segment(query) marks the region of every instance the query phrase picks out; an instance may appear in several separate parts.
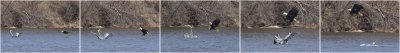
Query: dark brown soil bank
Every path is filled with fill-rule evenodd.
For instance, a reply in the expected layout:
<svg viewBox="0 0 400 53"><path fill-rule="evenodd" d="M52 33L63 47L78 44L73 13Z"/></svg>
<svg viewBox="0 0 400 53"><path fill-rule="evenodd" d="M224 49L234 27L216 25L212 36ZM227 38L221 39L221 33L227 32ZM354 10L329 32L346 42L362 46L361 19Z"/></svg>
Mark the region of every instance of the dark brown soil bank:
<svg viewBox="0 0 400 53"><path fill-rule="evenodd" d="M247 28L254 27L265 27L278 25L279 26L287 27L294 28L292 27L311 28L318 28L319 18L319 6L318 1L243 1L242 4L241 14L242 16L242 27L249 27ZM298 11L297 16L293 17L298 21L288 22L286 19L287 17L283 15L281 15L285 12L287 12L287 13L293 9L297 9Z"/></svg>
<svg viewBox="0 0 400 53"><path fill-rule="evenodd" d="M361 30L369 32L393 32L398 31L399 25L399 5L397 1L369 1L357 2L337 1L324 1L321 6L322 10L322 19L321 23L323 33L324 32L343 32L348 31ZM358 4L362 6L365 10L360 11L360 14L353 15L352 16L348 10L349 8L353 8L354 4Z"/></svg>
<svg viewBox="0 0 400 53"><path fill-rule="evenodd" d="M123 28L142 27L159 27L159 18L158 14L159 10L159 1L83 1L82 4L82 26L86 28L89 27L102 26L108 28Z"/></svg>
<svg viewBox="0 0 400 53"><path fill-rule="evenodd" d="M210 22L218 18L219 19L221 20L220 26L225 27L238 27L239 23L239 2L237 1L162 1L162 7L161 11L162 15L162 26L167 26L167 27L188 25L201 26L208 26Z"/></svg>
<svg viewBox="0 0 400 53"><path fill-rule="evenodd" d="M78 28L79 26L79 2L77 1L2 1L1 4L2 7L1 8L2 13L1 16L1 27L9 27L28 28Z"/></svg>

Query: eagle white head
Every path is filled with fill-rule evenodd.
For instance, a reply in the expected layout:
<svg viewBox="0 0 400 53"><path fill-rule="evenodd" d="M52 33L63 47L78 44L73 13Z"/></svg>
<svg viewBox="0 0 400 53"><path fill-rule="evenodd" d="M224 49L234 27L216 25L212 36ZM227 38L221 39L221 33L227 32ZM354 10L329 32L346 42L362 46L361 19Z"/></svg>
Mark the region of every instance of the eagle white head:
<svg viewBox="0 0 400 53"><path fill-rule="evenodd" d="M138 29L143 30L143 28L141 27Z"/></svg>
<svg viewBox="0 0 400 53"><path fill-rule="evenodd" d="M209 24L212 24L212 22L209 22Z"/></svg>
<svg viewBox="0 0 400 53"><path fill-rule="evenodd" d="M353 9L348 9L348 11L351 11Z"/></svg>
<svg viewBox="0 0 400 53"><path fill-rule="evenodd" d="M285 16L289 14L286 12L285 12L281 15L285 15Z"/></svg>

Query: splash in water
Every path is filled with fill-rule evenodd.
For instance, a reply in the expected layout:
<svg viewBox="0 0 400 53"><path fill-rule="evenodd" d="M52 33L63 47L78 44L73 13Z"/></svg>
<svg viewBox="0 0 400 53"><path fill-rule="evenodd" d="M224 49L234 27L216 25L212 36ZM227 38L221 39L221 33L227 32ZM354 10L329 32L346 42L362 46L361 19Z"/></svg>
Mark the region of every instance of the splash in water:
<svg viewBox="0 0 400 53"><path fill-rule="evenodd" d="M193 26L189 25L184 25L190 27L190 32L189 33L185 33L184 36L186 38L198 38L198 36L193 34Z"/></svg>
<svg viewBox="0 0 400 53"><path fill-rule="evenodd" d="M375 42L370 43L372 44L360 44L360 46L379 46L375 44Z"/></svg>

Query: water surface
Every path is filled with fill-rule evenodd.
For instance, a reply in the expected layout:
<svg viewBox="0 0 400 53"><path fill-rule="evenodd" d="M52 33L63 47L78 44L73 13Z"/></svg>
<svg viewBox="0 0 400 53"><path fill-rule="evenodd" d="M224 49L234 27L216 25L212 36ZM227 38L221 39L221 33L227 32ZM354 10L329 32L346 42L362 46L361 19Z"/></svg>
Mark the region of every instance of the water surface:
<svg viewBox="0 0 400 53"><path fill-rule="evenodd" d="M1 32L1 46L2 52L78 52L79 40L79 38L78 29L33 29L27 28L9 29L3 28ZM16 38L12 38L10 32L9 34L9 30L13 30L15 32L19 32L21 33L20 37ZM66 30L71 32L71 37L70 35L67 39L67 35L60 32L60 30Z"/></svg>
<svg viewBox="0 0 400 53"><path fill-rule="evenodd" d="M322 52L398 52L399 44L399 37L398 33L381 33L375 32L359 33L341 32L342 33L328 32L323 32L321 36L322 36L321 48ZM360 46L360 44L373 44L370 42L375 42L377 46L371 46L367 47L363 46Z"/></svg>
<svg viewBox="0 0 400 53"><path fill-rule="evenodd" d="M211 31L206 27L197 27L193 28L193 33L199 37L197 38L186 38L185 39L184 34L189 32L190 30L190 28L186 27L163 27L161 37L162 35L162 52L238 52L239 50L239 32L238 28L233 27L229 28L220 28L220 30L219 32L215 31Z"/></svg>

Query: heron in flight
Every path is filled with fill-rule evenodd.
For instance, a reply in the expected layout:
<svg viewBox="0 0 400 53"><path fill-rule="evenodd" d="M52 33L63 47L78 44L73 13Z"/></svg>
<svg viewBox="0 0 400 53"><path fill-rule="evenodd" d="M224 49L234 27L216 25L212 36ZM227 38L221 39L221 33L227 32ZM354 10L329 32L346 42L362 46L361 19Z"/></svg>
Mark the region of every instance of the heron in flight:
<svg viewBox="0 0 400 53"><path fill-rule="evenodd" d="M103 40L108 39L111 35L111 33L106 33L102 35L101 33L101 29L98 29L97 32L97 34L93 32L92 33L96 35L99 40Z"/></svg>
<svg viewBox="0 0 400 53"><path fill-rule="evenodd" d="M278 33L277 35L276 33L275 37L274 44L283 44L281 45L286 44L287 44L288 40L292 38L293 36L297 34L298 33L295 33L289 32L288 36L287 34L285 38L281 38Z"/></svg>

